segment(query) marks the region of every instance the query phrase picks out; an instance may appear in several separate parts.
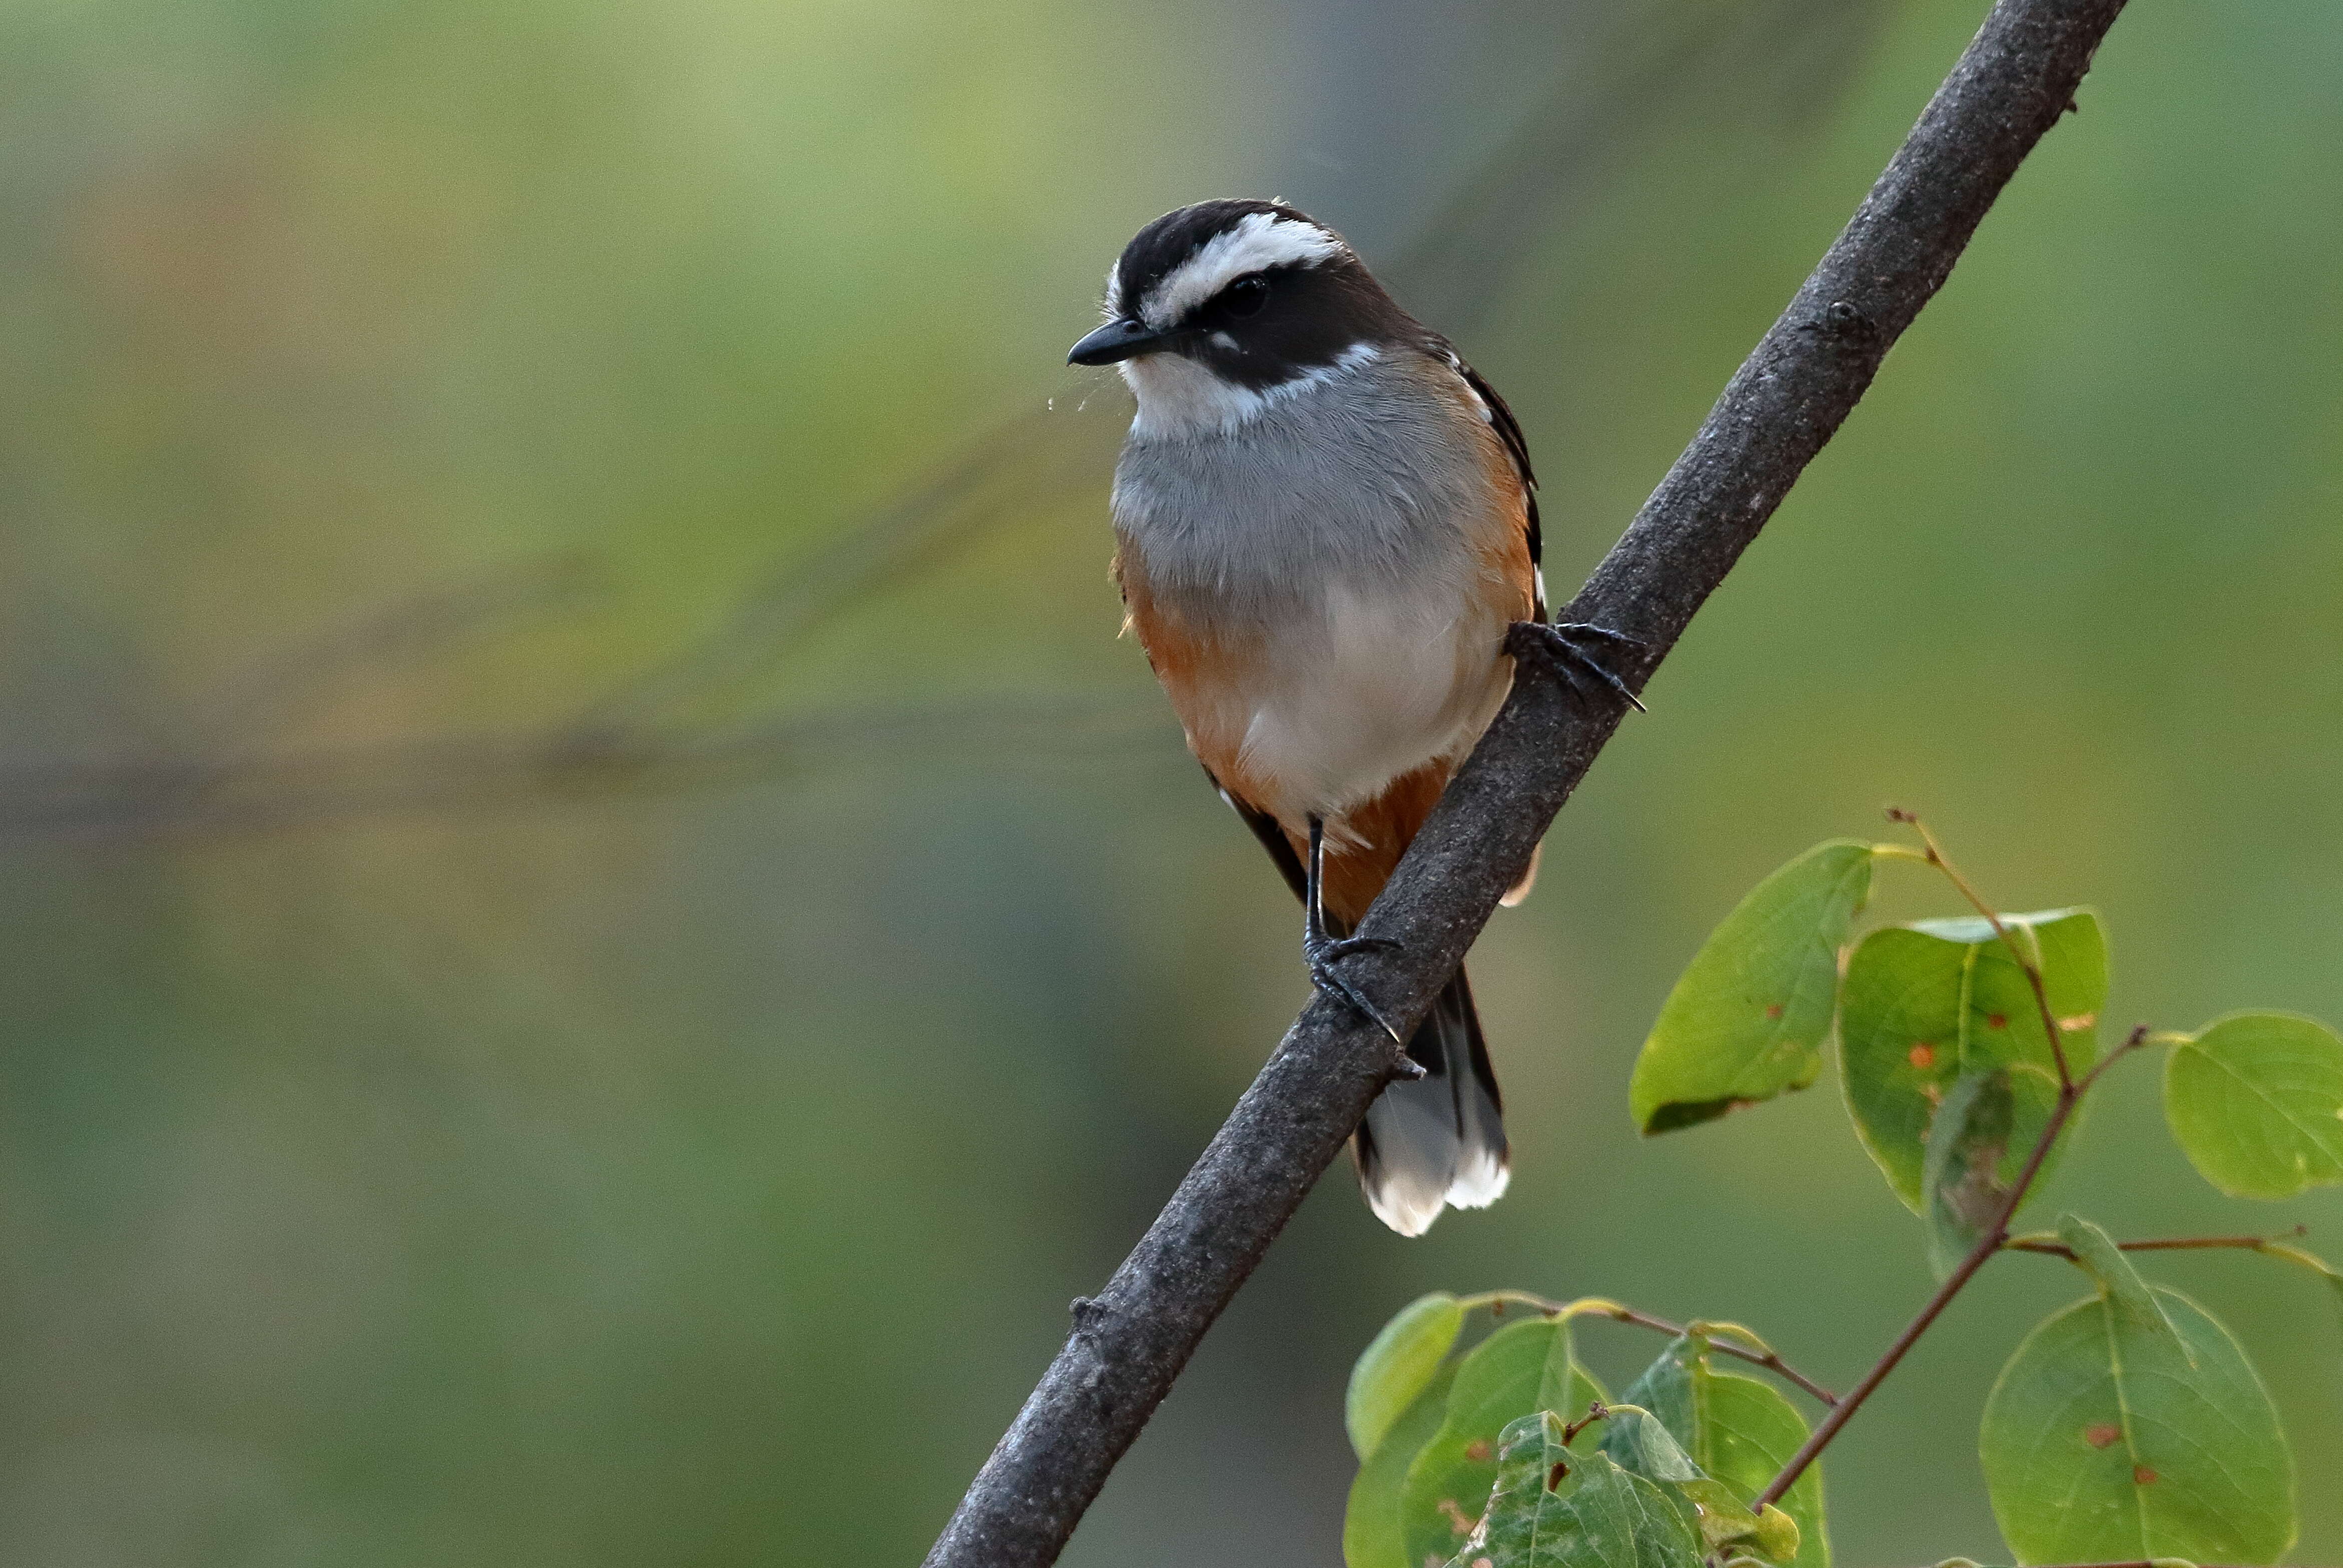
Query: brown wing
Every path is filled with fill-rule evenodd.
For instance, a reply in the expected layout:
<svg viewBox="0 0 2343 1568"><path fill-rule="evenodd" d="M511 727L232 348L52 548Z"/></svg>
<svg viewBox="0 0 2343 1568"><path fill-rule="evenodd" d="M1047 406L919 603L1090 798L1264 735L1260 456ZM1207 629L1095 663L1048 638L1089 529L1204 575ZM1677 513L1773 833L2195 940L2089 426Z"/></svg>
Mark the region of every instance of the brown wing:
<svg viewBox="0 0 2343 1568"><path fill-rule="evenodd" d="M1434 350L1463 379L1479 403L1488 423L1510 459L1519 481L1534 618L1542 622L1548 619L1542 569L1542 538L1535 478L1522 427L1503 398L1443 340L1437 341ZM1537 875L1539 854L1534 849L1528 869L1501 901L1510 907L1527 898Z"/></svg>
<svg viewBox="0 0 2343 1568"><path fill-rule="evenodd" d="M1511 457L1521 480L1524 502L1526 542L1534 581L1534 598L1535 619L1545 620L1546 611L1542 576L1542 537L1534 474L1522 427L1502 396L1443 339L1436 339L1433 351L1456 370L1481 402L1489 423Z"/></svg>

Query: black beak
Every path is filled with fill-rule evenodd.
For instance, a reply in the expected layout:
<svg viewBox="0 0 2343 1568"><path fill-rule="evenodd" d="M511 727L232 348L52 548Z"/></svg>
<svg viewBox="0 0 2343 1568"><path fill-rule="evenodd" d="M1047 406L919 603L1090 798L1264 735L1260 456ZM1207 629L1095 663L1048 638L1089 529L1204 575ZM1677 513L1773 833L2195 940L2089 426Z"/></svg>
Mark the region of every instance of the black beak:
<svg viewBox="0 0 2343 1568"><path fill-rule="evenodd" d="M1068 353L1069 365L1103 366L1124 360L1154 349L1172 334L1153 328L1136 319L1126 317L1112 321L1080 339Z"/></svg>

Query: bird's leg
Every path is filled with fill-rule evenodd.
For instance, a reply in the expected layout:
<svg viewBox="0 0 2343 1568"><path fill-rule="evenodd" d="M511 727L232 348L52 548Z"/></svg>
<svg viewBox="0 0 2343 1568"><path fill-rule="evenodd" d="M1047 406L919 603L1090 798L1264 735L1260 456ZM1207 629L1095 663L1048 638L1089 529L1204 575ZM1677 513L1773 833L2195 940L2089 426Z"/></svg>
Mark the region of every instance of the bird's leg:
<svg viewBox="0 0 2343 1568"><path fill-rule="evenodd" d="M1314 813L1309 817L1309 849L1306 872L1304 957L1316 987L1342 1000L1377 1025L1403 1050L1405 1043L1378 1009L1357 989L1335 972L1333 965L1343 957L1363 950L1396 949L1400 944L1392 939L1350 936L1335 939L1327 932L1322 904L1323 820Z"/></svg>
<svg viewBox="0 0 2343 1568"><path fill-rule="evenodd" d="M1647 710L1634 691L1597 655L1580 644L1591 640L1643 647L1640 640L1610 628L1588 623L1555 623L1527 621L1516 623L1515 630L1523 635L1513 639L1513 650L1518 656L1525 652L1534 656L1581 696L1588 694L1581 675L1589 673L1641 713Z"/></svg>

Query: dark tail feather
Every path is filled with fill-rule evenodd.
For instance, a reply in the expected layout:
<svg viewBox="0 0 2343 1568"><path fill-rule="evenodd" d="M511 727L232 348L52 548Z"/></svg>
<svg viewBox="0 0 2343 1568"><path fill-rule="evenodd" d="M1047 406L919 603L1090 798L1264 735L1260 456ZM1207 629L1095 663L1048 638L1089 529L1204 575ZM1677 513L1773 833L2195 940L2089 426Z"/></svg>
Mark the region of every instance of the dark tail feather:
<svg viewBox="0 0 2343 1568"><path fill-rule="evenodd" d="M1392 1083L1371 1106L1353 1141L1353 1151L1365 1199L1378 1218L1401 1235L1421 1235L1447 1206L1484 1208L1503 1194L1508 1181L1508 1146L1502 1121L1502 1102L1467 980L1461 968L1442 992L1408 1046L1408 1055L1427 1070L1422 1080Z"/></svg>

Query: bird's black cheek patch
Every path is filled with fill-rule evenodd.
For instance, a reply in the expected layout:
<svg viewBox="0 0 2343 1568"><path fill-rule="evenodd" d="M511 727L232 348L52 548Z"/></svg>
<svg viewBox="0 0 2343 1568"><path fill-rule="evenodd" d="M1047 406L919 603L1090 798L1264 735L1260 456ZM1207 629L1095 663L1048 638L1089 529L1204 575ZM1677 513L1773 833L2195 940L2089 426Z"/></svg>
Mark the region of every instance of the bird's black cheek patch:
<svg viewBox="0 0 2343 1568"><path fill-rule="evenodd" d="M1235 319L1208 302L1192 320L1196 333L1189 352L1226 381L1257 391L1330 366L1360 344L1380 347L1405 338L1410 323L1355 260L1346 258L1315 266L1274 269L1265 275L1272 291L1258 314Z"/></svg>
<svg viewBox="0 0 2343 1568"><path fill-rule="evenodd" d="M1274 349L1234 333L1202 336L1188 347L1189 355L1225 382L1253 391L1262 391L1332 364L1348 344L1338 346L1332 352L1317 353L1312 346L1283 347ZM1233 342L1220 341L1222 337L1233 338Z"/></svg>

